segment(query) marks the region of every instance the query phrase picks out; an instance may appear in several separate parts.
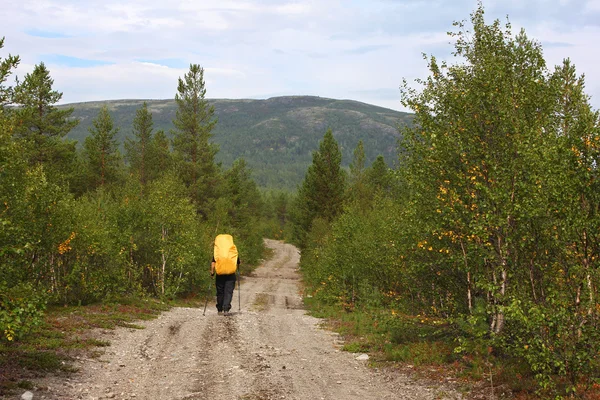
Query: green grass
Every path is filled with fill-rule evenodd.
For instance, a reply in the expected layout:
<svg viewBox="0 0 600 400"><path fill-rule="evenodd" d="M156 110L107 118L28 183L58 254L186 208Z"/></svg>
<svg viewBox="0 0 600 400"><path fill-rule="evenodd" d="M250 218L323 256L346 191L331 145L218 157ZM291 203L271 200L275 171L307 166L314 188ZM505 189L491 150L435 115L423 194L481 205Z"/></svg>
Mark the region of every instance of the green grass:
<svg viewBox="0 0 600 400"><path fill-rule="evenodd" d="M446 365L450 364L456 360L456 356L453 352L454 346L448 343L437 341L422 341L409 344L400 345L391 343L387 343L384 348L385 359L388 361L395 361L406 362L416 366L441 365Z"/></svg>
<svg viewBox="0 0 600 400"><path fill-rule="evenodd" d="M343 349L345 351L353 353L361 353L368 352L371 350L369 345L366 343L362 343L358 341L359 342L355 341L344 344Z"/></svg>
<svg viewBox="0 0 600 400"><path fill-rule="evenodd" d="M26 380L24 380L17 383L17 387L22 389L29 390L33 390L35 386L35 385L32 381Z"/></svg>

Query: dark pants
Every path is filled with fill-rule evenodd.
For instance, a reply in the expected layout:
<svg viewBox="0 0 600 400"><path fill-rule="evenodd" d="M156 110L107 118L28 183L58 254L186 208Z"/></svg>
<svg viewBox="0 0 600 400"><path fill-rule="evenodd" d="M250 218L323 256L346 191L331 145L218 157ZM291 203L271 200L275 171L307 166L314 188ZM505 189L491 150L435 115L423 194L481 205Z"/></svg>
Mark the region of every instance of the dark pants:
<svg viewBox="0 0 600 400"><path fill-rule="evenodd" d="M228 275L216 275L216 282L217 302L216 306L218 311L229 311L231 308L231 303L235 286L236 280L236 273Z"/></svg>

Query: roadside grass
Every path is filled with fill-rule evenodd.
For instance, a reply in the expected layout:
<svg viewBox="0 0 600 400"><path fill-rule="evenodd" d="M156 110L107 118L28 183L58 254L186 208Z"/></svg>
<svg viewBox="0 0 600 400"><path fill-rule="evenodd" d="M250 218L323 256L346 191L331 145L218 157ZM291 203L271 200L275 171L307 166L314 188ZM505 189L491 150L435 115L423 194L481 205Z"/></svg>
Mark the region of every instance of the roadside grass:
<svg viewBox="0 0 600 400"><path fill-rule="evenodd" d="M340 334L344 340L343 350L355 353L369 353L371 366L389 367L430 380L452 382L456 389L469 397L500 398L505 395L523 400L544 398L535 393L538 388L533 375L524 364L504 355L497 355L491 348L472 342L467 351L455 352L459 344L458 339L461 334L457 327L442 319L407 315L384 309L378 308L346 310L341 306L323 305L313 298L305 298L304 302L311 315L325 319L326 327Z"/></svg>
<svg viewBox="0 0 600 400"><path fill-rule="evenodd" d="M121 297L105 303L82 306L62 306L52 305L47 308L43 324L20 341L14 343L0 342L0 395L10 394L19 389L32 389L34 385L32 381L49 373L66 375L76 371L72 364L75 357L98 358L102 353L101 349L110 345L110 342L94 338L93 329L111 330L117 327L144 329L138 322L156 318L162 312L174 306L198 307L203 303L202 299L193 297L167 301L161 301L153 299L129 297Z"/></svg>

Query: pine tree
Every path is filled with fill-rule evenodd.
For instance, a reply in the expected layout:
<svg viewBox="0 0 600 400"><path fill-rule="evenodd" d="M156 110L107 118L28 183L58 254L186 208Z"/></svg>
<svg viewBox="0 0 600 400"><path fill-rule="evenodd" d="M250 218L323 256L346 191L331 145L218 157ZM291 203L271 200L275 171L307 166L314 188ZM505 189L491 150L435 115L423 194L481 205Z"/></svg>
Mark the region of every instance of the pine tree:
<svg viewBox="0 0 600 400"><path fill-rule="evenodd" d="M16 138L22 141L31 166L45 164L46 169L57 170L64 173L71 166L75 153L75 142L62 139L79 123L71 117L74 108L64 109L59 109L54 106L62 97L62 93L52 89L54 81L44 63L37 64L32 73L26 75L24 81L17 84L14 92L13 101L18 107L16 113L18 124L15 134Z"/></svg>
<svg viewBox="0 0 600 400"><path fill-rule="evenodd" d="M20 59L18 56L13 56L9 54L7 58L4 59L0 58L0 112L4 112L4 106L11 102L12 96L12 87L5 87L4 84L14 69L19 65ZM3 36L0 40L0 50L4 47L5 38Z"/></svg>
<svg viewBox="0 0 600 400"><path fill-rule="evenodd" d="M214 115L214 109L205 98L206 92L203 68L196 64L191 64L188 72L183 79L179 78L177 93L175 97L177 105L176 117L173 121L175 128L173 132L173 148L182 162L182 178L191 191L192 198L198 207L198 211L206 217L208 213L211 200L217 197L218 170L214 160L215 155L219 148L214 144L210 143L211 132L217 121Z"/></svg>
<svg viewBox="0 0 600 400"><path fill-rule="evenodd" d="M100 187L104 187L106 184L116 182L119 178L121 163L121 159L118 149L118 145L115 137L118 131L114 126L112 118L107 107L103 106L98 115L92 122L92 127L89 128L90 136L87 137L84 144L84 158L87 165L87 185L89 189L94 189Z"/></svg>

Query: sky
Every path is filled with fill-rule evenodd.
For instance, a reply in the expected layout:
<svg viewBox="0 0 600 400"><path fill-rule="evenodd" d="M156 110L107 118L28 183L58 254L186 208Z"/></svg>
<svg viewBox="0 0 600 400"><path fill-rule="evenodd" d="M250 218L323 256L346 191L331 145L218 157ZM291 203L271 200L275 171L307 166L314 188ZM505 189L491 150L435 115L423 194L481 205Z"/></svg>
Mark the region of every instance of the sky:
<svg viewBox="0 0 600 400"><path fill-rule="evenodd" d="M63 93L62 104L67 103L115 99L174 99L178 79L187 72L191 63L202 65L205 71L207 98L258 99L290 95L312 95L330 98L354 100L402 111L400 88L404 78L415 88L419 87L414 80L429 75L423 53L453 62L451 38L446 33L455 29L452 22L466 20L477 7L477 0L211 0L0 0L0 37L5 37L5 47L0 50L0 59L12 54L22 58L15 75L21 79L39 63L44 62L54 80L54 89ZM509 18L515 33L523 27L529 37L541 43L547 64L551 69L569 57L586 80L586 92L597 110L600 105L600 0L483 0L486 22Z"/></svg>

